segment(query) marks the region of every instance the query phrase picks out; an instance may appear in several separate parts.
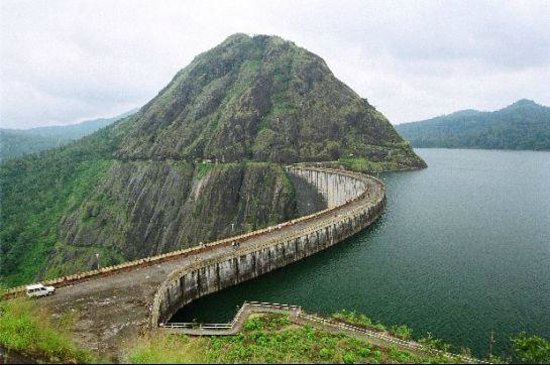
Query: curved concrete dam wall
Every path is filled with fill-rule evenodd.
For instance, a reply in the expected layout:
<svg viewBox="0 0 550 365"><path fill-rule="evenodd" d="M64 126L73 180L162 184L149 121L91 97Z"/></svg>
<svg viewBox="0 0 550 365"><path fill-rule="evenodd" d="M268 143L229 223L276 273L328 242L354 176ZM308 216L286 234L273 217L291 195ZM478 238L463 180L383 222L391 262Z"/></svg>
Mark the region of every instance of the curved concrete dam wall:
<svg viewBox="0 0 550 365"><path fill-rule="evenodd" d="M287 222L259 230L189 248L43 282L56 287L55 295L40 299L40 304L54 314L80 313L71 332L74 340L83 347L103 355L108 354L114 358L120 355L120 343L127 343L139 333L144 333L169 319L182 306L205 295L242 282L297 261L342 241L372 223L382 213L385 203L384 183L365 175L321 168L288 167L289 175L316 188L320 196L324 196L331 205L346 202L342 205L327 209ZM8 296L24 295L25 287L18 287L8 291ZM232 242L240 243L237 248Z"/></svg>
<svg viewBox="0 0 550 365"><path fill-rule="evenodd" d="M288 167L287 172L306 181L314 186L323 197L329 209L342 205L358 197L366 191L368 187L369 181L362 178L341 173L342 172L335 173L330 170L323 170L311 168Z"/></svg>
<svg viewBox="0 0 550 365"><path fill-rule="evenodd" d="M379 180L365 175L338 170L294 167L287 167L288 173L299 177L314 185L326 200L329 208L323 211L268 229L268 233L255 237L256 243L219 256L197 262L171 273L165 281L161 284L154 297L151 318L151 325L156 326L169 320L173 314L185 305L201 297L256 277L307 257L340 242L367 227L381 215L385 206L385 192L383 183ZM280 234L268 234L282 227Z"/></svg>

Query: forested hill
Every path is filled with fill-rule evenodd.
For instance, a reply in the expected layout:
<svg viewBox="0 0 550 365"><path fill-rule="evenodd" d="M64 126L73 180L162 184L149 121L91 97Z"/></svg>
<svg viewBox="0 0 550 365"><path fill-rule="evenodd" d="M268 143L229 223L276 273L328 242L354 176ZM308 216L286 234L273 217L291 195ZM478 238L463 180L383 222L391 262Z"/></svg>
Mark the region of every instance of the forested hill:
<svg viewBox="0 0 550 365"><path fill-rule="evenodd" d="M290 219L297 214L294 188L281 164L308 161L331 161L359 169L412 169L426 166L381 113L334 76L320 57L276 36L253 36L235 34L214 48L199 55L172 80L159 94L136 113L66 146L0 164L0 243L0 282L13 285L96 267L97 252L104 265L144 257L194 245L234 233L251 230Z"/></svg>
<svg viewBox="0 0 550 365"><path fill-rule="evenodd" d="M500 149L529 150L550 150L550 108L536 103L530 100L524 99L497 111L491 112L482 112L474 110L465 110L423 121L402 124L395 126L399 133L411 142L414 147Z"/></svg>
<svg viewBox="0 0 550 365"><path fill-rule="evenodd" d="M6 129L0 128L0 161L11 159L30 153L36 153L45 150L65 145L74 140L81 138L136 112L137 109L125 113L111 118L104 118L89 120L73 124L31 128L32 129Z"/></svg>

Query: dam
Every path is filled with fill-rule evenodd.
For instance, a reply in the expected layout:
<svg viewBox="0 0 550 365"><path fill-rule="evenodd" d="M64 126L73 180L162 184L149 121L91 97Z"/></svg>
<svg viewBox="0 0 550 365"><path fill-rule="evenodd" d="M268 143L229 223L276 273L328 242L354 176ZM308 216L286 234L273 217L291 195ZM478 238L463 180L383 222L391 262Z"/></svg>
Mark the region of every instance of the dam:
<svg viewBox="0 0 550 365"><path fill-rule="evenodd" d="M252 232L185 249L96 270L47 281L43 284L56 286L56 295L39 300L59 319L65 313L72 312L78 314L72 335L76 342L104 356L116 357L120 346L139 334L144 334L164 323L181 307L199 298L259 276L305 258L342 241L370 225L382 214L386 202L384 185L380 180L366 175L333 169L296 166L288 166L287 173L302 179L316 188L327 204L327 209L283 223ZM23 288L14 288L7 294L14 295L21 294Z"/></svg>

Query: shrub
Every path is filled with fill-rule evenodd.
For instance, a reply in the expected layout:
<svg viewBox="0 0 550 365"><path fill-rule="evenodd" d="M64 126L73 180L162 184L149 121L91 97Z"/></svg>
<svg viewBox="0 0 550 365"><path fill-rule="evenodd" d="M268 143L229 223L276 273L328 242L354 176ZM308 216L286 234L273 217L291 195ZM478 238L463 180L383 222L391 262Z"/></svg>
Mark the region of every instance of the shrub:
<svg viewBox="0 0 550 365"><path fill-rule="evenodd" d="M407 340L411 338L412 334L412 329L411 329L405 325L402 325L398 326L392 326L390 330L390 333L402 339L403 339Z"/></svg>
<svg viewBox="0 0 550 365"><path fill-rule="evenodd" d="M523 332L511 339L513 344L513 350L516 360L525 363L532 363L541 364L550 363L550 341L544 338L537 336L529 336Z"/></svg>
<svg viewBox="0 0 550 365"><path fill-rule="evenodd" d="M331 351L330 350L326 348L322 348L319 352L319 356L322 358L327 359L331 357L332 355Z"/></svg>
<svg viewBox="0 0 550 365"><path fill-rule="evenodd" d="M370 349L369 349L365 347L359 349L359 355L363 357L367 357L370 353L371 352Z"/></svg>
<svg viewBox="0 0 550 365"><path fill-rule="evenodd" d="M343 357L343 362L346 364L351 364L355 363L355 357L353 353L351 353L347 352L349 353L345 353Z"/></svg>
<svg viewBox="0 0 550 365"><path fill-rule="evenodd" d="M244 329L247 331L250 331L261 330L263 326L262 325L262 321L258 318L254 318L246 321L244 325Z"/></svg>

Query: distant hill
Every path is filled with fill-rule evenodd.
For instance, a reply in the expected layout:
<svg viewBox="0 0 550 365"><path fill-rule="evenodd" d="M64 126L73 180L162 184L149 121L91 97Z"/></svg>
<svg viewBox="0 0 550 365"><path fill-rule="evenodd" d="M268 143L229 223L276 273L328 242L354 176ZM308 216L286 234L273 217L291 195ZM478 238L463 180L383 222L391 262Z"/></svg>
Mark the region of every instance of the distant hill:
<svg viewBox="0 0 550 365"><path fill-rule="evenodd" d="M522 99L502 109L492 112L482 112L474 110L466 110L426 120L398 125L395 127L403 137L411 142L414 147L435 148L468 148L491 149L538 150L550 150L550 107L540 105L530 100Z"/></svg>
<svg viewBox="0 0 550 365"><path fill-rule="evenodd" d="M0 161L15 158L30 153L34 153L68 144L70 142L92 133L119 120L136 112L139 109L135 109L112 118L104 118L85 121L75 124L60 126L56 126L40 127L28 129L4 129L0 128Z"/></svg>

